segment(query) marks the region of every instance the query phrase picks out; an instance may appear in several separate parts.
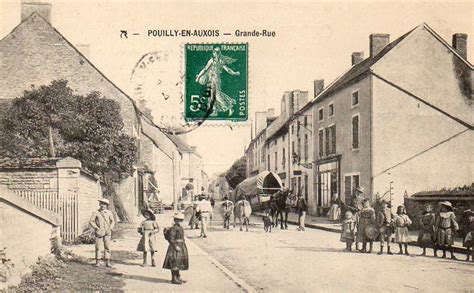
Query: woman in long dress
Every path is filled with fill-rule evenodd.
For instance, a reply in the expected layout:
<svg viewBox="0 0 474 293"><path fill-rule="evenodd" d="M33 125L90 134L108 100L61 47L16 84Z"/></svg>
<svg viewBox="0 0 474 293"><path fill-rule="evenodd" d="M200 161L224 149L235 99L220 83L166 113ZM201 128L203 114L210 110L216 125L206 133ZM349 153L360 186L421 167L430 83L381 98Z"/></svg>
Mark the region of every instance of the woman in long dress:
<svg viewBox="0 0 474 293"><path fill-rule="evenodd" d="M199 73L196 77L196 82L197 82L203 85L209 85L211 92L211 97L213 100L213 113L223 112L227 112L230 117L233 112L233 107L235 103L234 99L222 91L221 86L221 76L223 69L229 74L235 76L240 75L240 72L232 70L228 65L234 63L236 60L227 56L222 55L220 48L214 48L212 58L208 61L206 65Z"/></svg>
<svg viewBox="0 0 474 293"><path fill-rule="evenodd" d="M334 194L331 201L331 205L329 210L328 217L330 221L337 221L340 219L341 213L341 208L339 203L340 201L337 194Z"/></svg>

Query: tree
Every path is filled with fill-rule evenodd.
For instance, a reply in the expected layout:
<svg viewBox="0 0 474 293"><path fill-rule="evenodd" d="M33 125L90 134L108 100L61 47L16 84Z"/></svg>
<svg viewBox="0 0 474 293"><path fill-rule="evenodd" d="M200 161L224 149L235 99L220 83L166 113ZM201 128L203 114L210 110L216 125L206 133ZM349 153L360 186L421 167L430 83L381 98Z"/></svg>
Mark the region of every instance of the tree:
<svg viewBox="0 0 474 293"><path fill-rule="evenodd" d="M246 179L246 158L247 157L243 156L241 158L234 162L230 169L226 172L225 177L229 185L232 189L235 189L237 185L245 179Z"/></svg>
<svg viewBox="0 0 474 293"><path fill-rule="evenodd" d="M84 168L101 176L108 186L107 192L110 196L116 194L112 186L131 175L134 170L134 165L138 159L138 143L135 139L123 133L123 123L120 113L120 105L113 100L102 97L99 92L92 92L84 96L75 94L65 80L57 80L46 86L41 86L24 92L23 96L14 99L0 124L0 156L17 158L46 157L62 157L71 156L81 161ZM117 213L122 220L128 220L128 216L124 210L117 209ZM116 195L113 202L119 207L123 204Z"/></svg>

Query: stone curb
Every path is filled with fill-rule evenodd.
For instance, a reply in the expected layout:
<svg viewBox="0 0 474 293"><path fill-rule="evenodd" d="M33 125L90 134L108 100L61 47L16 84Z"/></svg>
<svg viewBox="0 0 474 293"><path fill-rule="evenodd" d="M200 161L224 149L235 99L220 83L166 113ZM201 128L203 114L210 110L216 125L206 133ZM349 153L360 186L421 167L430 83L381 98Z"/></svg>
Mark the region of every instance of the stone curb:
<svg viewBox="0 0 474 293"><path fill-rule="evenodd" d="M229 270L223 265L218 261L202 249L195 243L190 238L186 237L188 239L187 243L191 243L195 248L197 250L203 254L214 265L222 272L233 282L245 292L247 292L251 293L256 292L256 290L243 280Z"/></svg>

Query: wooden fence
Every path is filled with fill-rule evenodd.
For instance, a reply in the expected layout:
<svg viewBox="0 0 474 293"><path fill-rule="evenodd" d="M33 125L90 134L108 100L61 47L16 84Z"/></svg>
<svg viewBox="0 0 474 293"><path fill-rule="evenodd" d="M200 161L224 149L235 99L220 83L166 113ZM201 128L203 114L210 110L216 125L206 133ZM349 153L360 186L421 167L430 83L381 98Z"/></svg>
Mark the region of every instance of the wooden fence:
<svg viewBox="0 0 474 293"><path fill-rule="evenodd" d="M39 207L59 214L61 218L61 225L60 229L63 240L67 242L72 242L80 234L79 227L79 214L78 193L60 193L53 191L37 191L21 190L16 192L21 197Z"/></svg>

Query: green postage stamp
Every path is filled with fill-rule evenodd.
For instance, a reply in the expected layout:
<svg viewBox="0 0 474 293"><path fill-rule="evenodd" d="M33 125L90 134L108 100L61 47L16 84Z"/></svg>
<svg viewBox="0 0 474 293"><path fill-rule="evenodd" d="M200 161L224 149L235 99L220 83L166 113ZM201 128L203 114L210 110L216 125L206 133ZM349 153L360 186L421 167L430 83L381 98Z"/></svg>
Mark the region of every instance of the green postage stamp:
<svg viewBox="0 0 474 293"><path fill-rule="evenodd" d="M195 121L214 120L238 122L242 121L247 121L248 117L248 43L240 44L186 44L184 49L185 65L185 85L184 90L185 104L184 115L187 122Z"/></svg>

